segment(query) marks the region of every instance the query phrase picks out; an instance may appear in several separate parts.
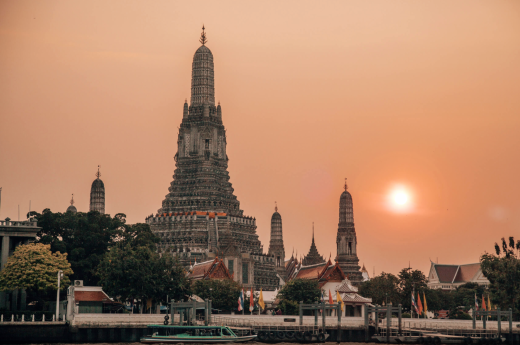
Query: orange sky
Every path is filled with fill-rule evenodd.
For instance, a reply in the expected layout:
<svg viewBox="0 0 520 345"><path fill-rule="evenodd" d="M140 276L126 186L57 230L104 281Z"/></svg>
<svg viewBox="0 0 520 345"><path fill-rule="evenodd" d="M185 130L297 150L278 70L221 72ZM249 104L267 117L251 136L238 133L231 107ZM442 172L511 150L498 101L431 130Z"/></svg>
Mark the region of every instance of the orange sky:
<svg viewBox="0 0 520 345"><path fill-rule="evenodd" d="M260 238L267 251L271 216L276 199L282 216L286 254L308 252L314 220L318 250L326 257L335 253L339 198L346 176L353 196L359 258L369 271L396 273L410 262L413 267L428 271L429 259L456 264L475 262L484 251L492 251L494 242L505 236L520 236L520 159L520 1L330 1L326 2L100 1L1 1L0 5L0 185L3 189L0 217L16 219L18 205L25 214L31 201L33 210L65 211L73 192L79 211L88 211L90 186L99 163L106 189L106 213L126 212L128 222L139 222L159 208L172 179L177 135L184 99L190 96L191 63L204 22L215 63L216 99L221 101L227 134L230 177L245 214L256 217ZM403 184L413 195L413 208L407 213L395 213L384 205L392 185Z"/></svg>

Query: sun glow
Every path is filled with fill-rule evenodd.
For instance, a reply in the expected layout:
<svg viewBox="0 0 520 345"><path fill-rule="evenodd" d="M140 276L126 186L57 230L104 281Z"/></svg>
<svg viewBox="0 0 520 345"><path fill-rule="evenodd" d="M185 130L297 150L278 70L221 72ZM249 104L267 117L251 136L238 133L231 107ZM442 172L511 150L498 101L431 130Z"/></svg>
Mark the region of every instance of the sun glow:
<svg viewBox="0 0 520 345"><path fill-rule="evenodd" d="M413 206L412 194L409 189L402 185L394 185L390 190L387 196L387 206L390 211L398 213L407 213L412 212Z"/></svg>

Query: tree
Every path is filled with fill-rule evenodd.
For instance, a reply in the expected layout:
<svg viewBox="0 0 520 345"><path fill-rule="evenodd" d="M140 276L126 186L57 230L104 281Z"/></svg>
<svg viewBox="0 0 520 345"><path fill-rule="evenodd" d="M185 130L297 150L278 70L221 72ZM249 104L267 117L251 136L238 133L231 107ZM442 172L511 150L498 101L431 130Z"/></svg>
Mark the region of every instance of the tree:
<svg viewBox="0 0 520 345"><path fill-rule="evenodd" d="M228 311L238 310L238 299L242 288L240 284L231 279L209 279L205 280L203 279L194 281L192 285L192 290L194 294L204 299L212 299L212 308ZM244 300L244 309L249 311L249 305Z"/></svg>
<svg viewBox="0 0 520 345"><path fill-rule="evenodd" d="M83 280L85 285L97 285L99 278L96 274L98 266L102 258L109 248L114 245L117 239L121 238L125 229L125 214L118 214L112 218L108 215L93 211L86 213L77 212L55 213L45 208L41 214L30 212L38 219L38 226L42 227L37 236L39 243L50 244L53 252L69 253L68 259L74 272L72 279Z"/></svg>
<svg viewBox="0 0 520 345"><path fill-rule="evenodd" d="M140 299L143 303L150 300L157 302L161 301L165 302L168 295L170 299L180 300L190 293L189 282L184 269L177 258L167 255L161 256L156 250L156 244L159 240L151 231L148 224L137 224L130 226L126 226L121 239L104 256L98 268L97 274L100 278L100 282L104 289L109 295L117 296L122 300Z"/></svg>
<svg viewBox="0 0 520 345"><path fill-rule="evenodd" d="M64 275L61 281L61 289L63 290L70 282L69 276L73 274L70 263L67 260L67 254L61 254L60 252L52 253L50 249L50 245L38 244L19 245L11 257L9 257L4 268L0 273L0 290L11 290L21 288L35 291L40 290L57 290L57 272L62 269Z"/></svg>
<svg viewBox="0 0 520 345"><path fill-rule="evenodd" d="M491 293L491 299L494 304L500 306L501 309L505 309L512 308L514 313L519 313L520 289L520 262L518 252L520 248L520 241L515 242L514 237L509 237L508 242L503 237L501 248L496 242L495 245L496 256L495 254L484 253L480 259L482 272L490 282L489 289Z"/></svg>
<svg viewBox="0 0 520 345"><path fill-rule="evenodd" d="M319 301L321 297L321 293L318 282L316 280L304 279L294 279L285 284L279 292L277 297L281 300L280 307L285 315L296 315L299 311L298 305L300 301L307 304Z"/></svg>
<svg viewBox="0 0 520 345"><path fill-rule="evenodd" d="M415 291L416 297L418 292L420 292L422 297L422 292L427 290L427 280L423 272L419 270L414 270L413 271L411 267L402 269L398 275L399 280L398 289L401 296L401 302L402 306L406 309L411 310L411 299L412 291Z"/></svg>
<svg viewBox="0 0 520 345"><path fill-rule="evenodd" d="M385 302L392 303L395 305L401 303L401 296L398 291L399 279L395 275L388 273L383 272L382 274L364 282L360 286L358 291L361 296L372 298L373 303L381 305Z"/></svg>

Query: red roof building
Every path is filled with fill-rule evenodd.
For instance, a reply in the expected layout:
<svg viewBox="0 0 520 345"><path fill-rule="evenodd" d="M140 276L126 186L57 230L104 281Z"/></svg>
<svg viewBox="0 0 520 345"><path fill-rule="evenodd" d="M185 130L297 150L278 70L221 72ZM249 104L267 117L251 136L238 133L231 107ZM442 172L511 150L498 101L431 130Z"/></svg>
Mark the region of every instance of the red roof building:
<svg viewBox="0 0 520 345"><path fill-rule="evenodd" d="M200 263L195 263L190 269L188 275L192 280L211 279L233 279L233 277L224 263L223 260L217 257L213 260Z"/></svg>
<svg viewBox="0 0 520 345"><path fill-rule="evenodd" d="M460 265L443 265L432 262L428 278L428 287L433 289L454 290L459 286L471 282L486 286L489 285L489 281L483 274L479 263Z"/></svg>

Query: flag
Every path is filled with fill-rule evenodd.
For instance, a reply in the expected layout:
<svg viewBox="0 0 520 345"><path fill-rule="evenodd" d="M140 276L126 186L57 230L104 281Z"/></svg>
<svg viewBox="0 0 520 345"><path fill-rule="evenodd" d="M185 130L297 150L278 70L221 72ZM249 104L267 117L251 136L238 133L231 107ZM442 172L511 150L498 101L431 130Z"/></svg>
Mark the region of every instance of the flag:
<svg viewBox="0 0 520 345"><path fill-rule="evenodd" d="M243 310L244 302L244 294L243 289L242 289L239 296L238 301L238 311L242 311Z"/></svg>
<svg viewBox="0 0 520 345"><path fill-rule="evenodd" d="M329 304L333 304L333 300L332 295L330 289L329 290Z"/></svg>
<svg viewBox="0 0 520 345"><path fill-rule="evenodd" d="M344 309L344 303L340 295L339 291L337 291L337 302L340 303L341 303L341 311L345 310Z"/></svg>
<svg viewBox="0 0 520 345"><path fill-rule="evenodd" d="M251 313L254 309L254 298L253 289L251 286L250 299L250 303L249 310Z"/></svg>
<svg viewBox="0 0 520 345"><path fill-rule="evenodd" d="M420 294L418 292L417 297L418 313L420 315L422 314L423 310L423 308L422 303L420 298Z"/></svg>
<svg viewBox="0 0 520 345"><path fill-rule="evenodd" d="M479 306L477 296L475 291L475 310L477 311L479 310Z"/></svg>
<svg viewBox="0 0 520 345"><path fill-rule="evenodd" d="M424 291L423 293L424 307L424 312L426 316L426 314L428 309L427 308L427 302Z"/></svg>
<svg viewBox="0 0 520 345"><path fill-rule="evenodd" d="M260 309L265 309L265 304L263 298L262 288L261 288L258 301L258 305L262 308Z"/></svg>
<svg viewBox="0 0 520 345"><path fill-rule="evenodd" d="M412 297L411 295L412 301L412 306L415 310L418 315L419 313L419 312L416 301L415 302L414 292L412 292Z"/></svg>
<svg viewBox="0 0 520 345"><path fill-rule="evenodd" d="M484 299L484 295L482 295L482 310L487 311L485 297Z"/></svg>
<svg viewBox="0 0 520 345"><path fill-rule="evenodd" d="M488 310L492 311L490 310L492 310L492 305L490 301L489 294L488 294L487 298L488 296L488 302L487 307L488 305Z"/></svg>

